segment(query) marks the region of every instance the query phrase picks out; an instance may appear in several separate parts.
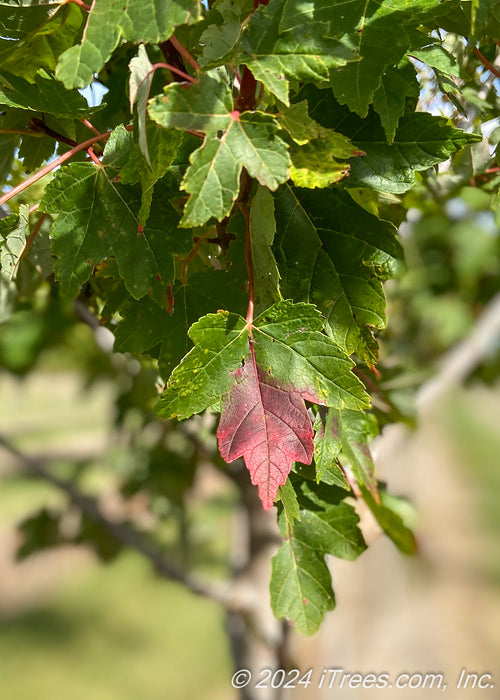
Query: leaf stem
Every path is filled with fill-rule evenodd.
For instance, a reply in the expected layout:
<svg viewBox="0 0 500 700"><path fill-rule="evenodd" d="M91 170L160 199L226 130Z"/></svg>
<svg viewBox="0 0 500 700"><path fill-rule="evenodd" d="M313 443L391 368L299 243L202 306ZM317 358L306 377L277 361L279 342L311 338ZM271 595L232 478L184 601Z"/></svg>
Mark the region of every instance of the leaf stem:
<svg viewBox="0 0 500 700"><path fill-rule="evenodd" d="M102 167L102 163L96 155L93 149L94 148L88 148L87 151L88 154L91 159L97 166Z"/></svg>
<svg viewBox="0 0 500 700"><path fill-rule="evenodd" d="M201 67L199 64L184 47L173 34L169 40L172 45L178 52L196 71L200 71Z"/></svg>
<svg viewBox="0 0 500 700"><path fill-rule="evenodd" d="M29 127L30 125L35 133L41 131L48 136L56 140L72 147L76 146L78 142L63 135L47 126L43 120L37 118L33 118L30 122Z"/></svg>
<svg viewBox="0 0 500 700"><path fill-rule="evenodd" d="M181 70L170 64L161 62L153 65L151 69L141 81L138 87L140 87L145 80L153 73L160 68L166 69L180 76L186 80L192 83L196 84L200 81L187 73Z"/></svg>
<svg viewBox="0 0 500 700"><path fill-rule="evenodd" d="M246 224L245 247L245 256L248 276L249 288L249 298L246 322L249 328L249 336L251 339L252 333L252 329L254 314L254 279L251 255L251 240L250 217L246 204L240 201L239 206L241 211L245 219Z"/></svg>
<svg viewBox="0 0 500 700"><path fill-rule="evenodd" d="M89 149L95 143L100 140L107 140L111 134L112 131L97 135L81 143L76 145L68 151L60 156L23 182L18 185L7 192L0 197L0 206L7 202L13 197L20 193L65 162L78 152Z"/></svg>
<svg viewBox="0 0 500 700"><path fill-rule="evenodd" d="M81 123L94 133L96 135L101 135L99 131L95 128L89 120L85 119L81 119Z"/></svg>
<svg viewBox="0 0 500 700"><path fill-rule="evenodd" d="M494 75L500 79L500 72L480 51L476 46L474 52L484 66Z"/></svg>

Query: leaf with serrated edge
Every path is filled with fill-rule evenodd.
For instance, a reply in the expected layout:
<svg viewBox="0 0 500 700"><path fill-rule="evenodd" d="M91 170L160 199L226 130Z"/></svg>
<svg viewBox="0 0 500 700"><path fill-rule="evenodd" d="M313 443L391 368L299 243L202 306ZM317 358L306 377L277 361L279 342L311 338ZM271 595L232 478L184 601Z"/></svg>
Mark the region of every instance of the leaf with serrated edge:
<svg viewBox="0 0 500 700"><path fill-rule="evenodd" d="M339 411L329 408L329 419L328 423L331 434L330 439L338 439L341 446L341 463L354 477L359 485L366 487L374 498L379 502L377 483L374 474L374 465L368 444L369 440L373 437L373 423L368 415L351 410ZM350 485L355 487L355 483Z"/></svg>
<svg viewBox="0 0 500 700"><path fill-rule="evenodd" d="M351 201L347 194L332 189L322 192L295 191L285 185L275 196L276 217L278 229L275 253L280 264L283 294L296 300L314 302L326 318L326 331L349 354L355 352L370 362L374 361L373 349L366 335L367 326L382 328L385 322L385 301L381 281L393 273L397 259L402 255L393 225L379 220ZM307 236L307 249L303 245L304 236ZM308 211L315 212L314 221Z"/></svg>
<svg viewBox="0 0 500 700"><path fill-rule="evenodd" d="M341 445L340 440L336 431L335 414L322 408L320 408L314 424L315 436L314 440L315 446L314 456L316 467L316 476L318 482L322 481L336 485L347 490L351 488L342 470L337 462L341 449Z"/></svg>
<svg viewBox="0 0 500 700"><path fill-rule="evenodd" d="M348 63L337 70L332 80L333 91L341 104L347 104L351 110L365 117L386 66L397 64L413 43L409 30L433 15L442 4L439 0L415 0L410 3L405 0L349 0L339 3L328 0L286 0L280 30L294 31L297 27L306 26L312 22L326 22L329 26L327 34L351 49L362 60Z"/></svg>
<svg viewBox="0 0 500 700"><path fill-rule="evenodd" d="M83 35L81 44L73 46L60 56L55 75L68 88L83 88L92 82L94 73L99 72L118 45L121 38L133 42L158 43L169 38L177 25L198 21L201 16L201 6L199 0L171 0L167 3L162 0L94 0Z"/></svg>
<svg viewBox="0 0 500 700"><path fill-rule="evenodd" d="M209 136L213 136L219 131L227 129L232 120L233 100L230 88L225 81L203 74L197 84L190 85L188 89L184 86L177 83L173 83L165 87L163 95L158 95L150 100L148 112L151 119L164 127L199 131L205 133Z"/></svg>
<svg viewBox="0 0 500 700"><path fill-rule="evenodd" d="M21 203L18 214L7 218L0 222L0 322L3 322L9 318L18 293L15 281L22 255L25 249L29 222L29 206Z"/></svg>
<svg viewBox="0 0 500 700"><path fill-rule="evenodd" d="M255 354L258 365L266 371L270 371L271 376L282 385L291 385L309 401L339 408L349 407L357 411L367 406L369 402L362 384L351 371L354 364L337 344L321 332L323 320L317 309L312 304L294 304L290 301L284 301L276 304L258 317L254 323L253 333Z"/></svg>
<svg viewBox="0 0 500 700"><path fill-rule="evenodd" d="M149 60L145 46L141 44L138 51L138 55L132 59L129 64L130 75L129 78L129 99L131 112L133 112L134 107L137 103L137 119L138 139L139 145L146 161L151 167L146 132L146 121L147 103L151 86L153 80L152 65Z"/></svg>
<svg viewBox="0 0 500 700"><path fill-rule="evenodd" d="M222 410L217 435L221 455L226 462L231 462L242 456L250 472L253 484L258 485L260 498L266 510L272 507L280 486L285 483L294 461L310 464L313 452L313 429L303 398L292 386L286 387L280 386L256 364L252 346L250 358L234 374L234 384L222 400Z"/></svg>
<svg viewBox="0 0 500 700"><path fill-rule="evenodd" d="M335 158L329 143L322 140L315 140L302 146L293 145L290 149L290 155L292 163L290 170L291 179L296 186L308 188L325 188L347 176L351 166L347 163L338 162Z"/></svg>
<svg viewBox="0 0 500 700"><path fill-rule="evenodd" d="M354 363L321 331L323 323L320 315L312 305L288 302L278 303L259 316L251 327L252 339L249 333L250 328L243 318L226 312L206 316L192 326L190 334L195 346L172 373L158 407L161 416L185 418L214 404L222 397L223 412L218 432L222 456L230 462L243 454L259 491L265 508L270 508L280 485L284 484L294 460L310 463L313 450L313 432L311 420L305 408L304 400L340 407L349 406L356 410L367 405L368 399L360 382L350 371ZM237 426L242 416L249 414L244 426ZM286 411L292 415L291 424L286 426Z"/></svg>
<svg viewBox="0 0 500 700"><path fill-rule="evenodd" d="M388 144L392 144L394 139L400 118L404 115L406 100L408 96L418 96L419 88L415 73L412 80L407 77L403 71L390 68L386 70L381 78L380 84L373 97L373 107L379 116L380 120L385 132Z"/></svg>
<svg viewBox="0 0 500 700"><path fill-rule="evenodd" d="M172 372L165 391L160 399L157 410L161 417L185 419L204 410L220 399L221 395L229 391L234 380L230 373L241 367L241 361L249 355L248 332L243 319L237 315L222 311L216 314L209 314L198 321L191 327L189 334L195 346Z"/></svg>
<svg viewBox="0 0 500 700"><path fill-rule="evenodd" d="M60 169L46 188L40 207L42 211L58 215L52 226L51 233L53 240L52 249L57 259L55 269L63 295L75 294L79 286L88 280L95 266L112 253L116 258L120 273L131 295L135 298L140 298L152 290L173 281L174 271L173 255L184 252L186 245L185 237L176 232L175 247L166 244L166 228L168 221L177 230L178 213L168 201L157 200L158 213L151 217L142 235L138 235L138 192L113 182L114 170L107 167L97 168L91 163L74 163Z"/></svg>
<svg viewBox="0 0 500 700"><path fill-rule="evenodd" d="M274 214L274 199L267 188L259 186L252 201L250 212L250 228L252 265L254 273L254 284L255 312L258 314L276 302L281 300L281 295L279 287L279 271L271 248L276 230L276 224Z"/></svg>
<svg viewBox="0 0 500 700"><path fill-rule="evenodd" d="M416 183L416 173L445 160L464 146L481 140L481 135L470 133L454 128L448 120L422 112L410 113L401 117L392 145L388 145L385 133L376 114L371 110L366 118L362 119L338 103L330 91L319 91L313 86L306 86L301 92L301 96L307 97L311 116L325 127L334 126L342 131L365 154L351 160L350 187L368 187L386 193L404 193Z"/></svg>
<svg viewBox="0 0 500 700"><path fill-rule="evenodd" d="M272 116L257 112L234 112L225 132L219 137L208 138L201 147L190 155L190 166L186 172L181 187L191 195L186 205L181 225L185 227L201 225L213 217L220 221L229 214L240 189L240 175L243 167L260 183L273 191L288 178L289 157L286 144L277 135L277 125Z"/></svg>
<svg viewBox="0 0 500 700"><path fill-rule="evenodd" d="M278 553L272 560L272 575L270 588L272 609L276 617L289 617L302 633L310 635L315 633L321 623L325 612L334 608L335 602L331 584L331 578L325 560L325 554L329 554L342 558L353 560L363 552L366 546L358 527L359 519L354 509L343 501L333 504L317 501L317 510L300 509L301 522L287 523L285 513L280 516L280 529L285 536L285 541Z"/></svg>
<svg viewBox="0 0 500 700"><path fill-rule="evenodd" d="M330 80L332 70L344 65L351 60L357 60L350 48L335 40L327 37L327 24L312 23L295 27L293 31L282 34L279 27L285 0L274 0L268 5L261 5L254 13L242 38L240 52L236 59L249 68L257 80L261 81L269 91L285 104L289 105L289 79L319 84L326 83Z"/></svg>
<svg viewBox="0 0 500 700"><path fill-rule="evenodd" d="M86 101L77 90L67 90L61 84L42 69L35 76L34 84L19 76L0 70L0 104L23 109L66 117L76 117L81 118L89 113L89 108Z"/></svg>
<svg viewBox="0 0 500 700"><path fill-rule="evenodd" d="M74 3L62 3L58 0L57 2L32 2L28 5L17 2L7 3L7 9L0 10L1 14L0 24L2 28L0 39L0 64L3 69L33 82L41 68L52 73L55 69L58 56L78 40L84 12Z"/></svg>

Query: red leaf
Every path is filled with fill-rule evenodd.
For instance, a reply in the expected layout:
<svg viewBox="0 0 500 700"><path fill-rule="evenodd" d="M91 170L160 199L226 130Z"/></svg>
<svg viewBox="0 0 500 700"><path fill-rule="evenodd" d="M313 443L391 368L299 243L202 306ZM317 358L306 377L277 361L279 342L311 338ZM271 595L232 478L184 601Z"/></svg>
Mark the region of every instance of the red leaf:
<svg viewBox="0 0 500 700"><path fill-rule="evenodd" d="M272 507L280 485L285 483L294 461L311 464L313 452L313 428L302 395L293 389L281 387L256 364L252 348L251 358L234 373L235 383L229 392L223 397L221 418L217 432L220 452L225 462L231 462L239 457L243 456L254 485L258 485L260 498L266 510Z"/></svg>

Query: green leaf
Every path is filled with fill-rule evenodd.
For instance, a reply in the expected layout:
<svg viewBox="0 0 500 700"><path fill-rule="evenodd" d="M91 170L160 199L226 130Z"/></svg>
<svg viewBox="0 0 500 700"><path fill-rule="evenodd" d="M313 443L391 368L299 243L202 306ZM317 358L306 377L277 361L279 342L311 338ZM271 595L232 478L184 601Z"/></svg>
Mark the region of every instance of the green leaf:
<svg viewBox="0 0 500 700"><path fill-rule="evenodd" d="M294 184L299 187L312 188L325 188L347 176L351 166L344 162L338 162L334 156L334 150L329 143L318 139L303 146L293 145L290 149L290 155L292 163L290 170L290 176Z"/></svg>
<svg viewBox="0 0 500 700"><path fill-rule="evenodd" d="M137 120L138 140L140 148L147 163L151 166L146 131L146 126L147 104L150 90L153 79L152 65L149 60L145 46L141 44L138 51L138 55L132 59L129 64L130 73L129 82L129 97L131 112L133 112L134 107L137 103Z"/></svg>
<svg viewBox="0 0 500 700"><path fill-rule="evenodd" d="M307 100L303 100L281 109L275 116L281 128L287 132L291 140L300 146L319 140L327 141L332 150L332 155L338 158L348 158L359 153L358 151L346 136L333 130L320 125L320 124L310 117L309 113Z"/></svg>
<svg viewBox="0 0 500 700"><path fill-rule="evenodd" d="M362 489L362 498L366 502L384 533L390 538L395 545L403 554L410 555L416 554L418 548L416 540L414 535L410 528L405 524L399 512L401 501L393 496L384 491L380 491L381 503L377 503L369 491Z"/></svg>
<svg viewBox="0 0 500 700"><path fill-rule="evenodd" d="M151 119L164 127L199 131L211 136L215 135L218 131L227 129L232 120L233 100L229 85L223 80L203 74L197 84L190 85L188 89L177 83L173 83L164 87L164 95L158 95L149 102L149 115Z"/></svg>
<svg viewBox="0 0 500 700"><path fill-rule="evenodd" d="M373 107L379 116L382 125L384 129L388 144L393 144L399 120L404 114L407 96L418 97L419 89L415 74L413 74L411 81L403 71L389 68L382 75L380 84L373 97Z"/></svg>
<svg viewBox="0 0 500 700"><path fill-rule="evenodd" d="M49 75L42 69L35 76L34 85L23 78L1 70L0 74L0 104L29 110L37 112L42 112L60 116L81 118L90 112L86 101L77 90L67 90L56 80Z"/></svg>
<svg viewBox="0 0 500 700"><path fill-rule="evenodd" d="M361 59L338 68L332 79L333 90L338 101L363 117L368 113L368 109L386 67L398 63L413 43L410 29L420 24L427 18L434 17L441 5L440 0L416 0L410 3L405 0L351 0L346 3L333 3L328 0L286 0L281 26L282 30L293 30L301 26L306 26L312 22L326 22L330 25L328 35L334 37Z"/></svg>
<svg viewBox="0 0 500 700"><path fill-rule="evenodd" d="M377 431L373 416L356 411L347 410L339 411L329 408L329 425L330 433L328 440L338 440L341 446L341 452L340 459L345 471L349 473L356 481L361 487L365 487L378 502L377 483L374 476L374 465L368 444Z"/></svg>
<svg viewBox="0 0 500 700"><path fill-rule="evenodd" d="M211 13L218 18L201 34L199 41L203 48L203 52L199 62L205 69L209 67L228 63L241 34L242 29L241 20L251 12L253 5L249 0L219 0L211 6Z"/></svg>
<svg viewBox="0 0 500 700"><path fill-rule="evenodd" d="M155 44L167 39L172 35L178 25L197 23L201 18L201 0L169 0L168 4L161 0L129 0L121 5L126 7L121 22L123 29L124 39L136 43L141 42Z"/></svg>
<svg viewBox="0 0 500 700"><path fill-rule="evenodd" d="M368 398L361 383L351 372L354 363L328 337L321 333L323 322L319 313L311 304L277 303L256 319L253 325L253 348L258 366L282 386L290 386L308 400L333 406L360 409L367 406ZM202 411L228 392L234 382L231 375L250 354L249 328L242 317L222 311L204 317L191 327L189 334L195 346L172 373L158 408L160 416L185 418Z"/></svg>
<svg viewBox="0 0 500 700"><path fill-rule="evenodd" d="M285 535L285 541L278 553L272 560L272 575L270 588L272 609L276 617L287 617L294 622L298 630L307 635L315 634L321 623L325 612L334 608L335 604L330 574L324 558L327 553L341 558L354 559L362 553L366 547L358 526L359 519L353 508L344 502L333 504L323 503L312 510L306 509L300 511L300 521L293 524L293 529L286 521L285 512L280 517L280 528Z"/></svg>
<svg viewBox="0 0 500 700"><path fill-rule="evenodd" d="M62 515L61 513L52 511L45 507L22 520L17 526L22 538L22 542L16 552L16 561L22 561L34 554L38 553L42 550L52 548L61 545L64 541L60 528Z"/></svg>
<svg viewBox="0 0 500 700"><path fill-rule="evenodd" d="M368 398L361 383L351 372L353 363L335 342L319 331L323 328L323 320L317 309L311 304L294 304L290 301L284 301L276 304L258 317L254 323L253 333L255 357L260 368L271 373L273 378L283 385L291 385L310 401L340 408L345 406L359 410L368 405Z"/></svg>
<svg viewBox="0 0 500 700"><path fill-rule="evenodd" d="M238 368L245 357L249 354L248 333L244 319L232 313L221 311L216 314L210 314L202 318L191 327L189 334L195 346L173 372L157 407L158 414L165 418L177 417L182 419L204 410L219 400L221 395L228 392L234 380L230 373Z"/></svg>
<svg viewBox="0 0 500 700"><path fill-rule="evenodd" d="M288 525L293 527L293 520L300 520L300 509L296 494L290 479L287 479L284 485L279 487L278 496L282 503Z"/></svg>
<svg viewBox="0 0 500 700"><path fill-rule="evenodd" d="M139 355L160 346L158 358L160 373L166 381L174 368L192 347L187 333L190 326L200 317L227 307L229 299L233 310L244 312L248 300L246 295L239 285L238 270L217 270L207 268L190 275L185 284L178 282L172 288L173 307L167 311L166 303L161 307L147 296L138 301L128 297L119 310L122 319L115 329L115 350Z"/></svg>
<svg viewBox="0 0 500 700"><path fill-rule="evenodd" d="M326 483L335 485L347 490L351 490L349 484L343 472L338 463L338 458L341 451L341 445L336 428L336 417L335 412L326 410L320 407L314 424L315 436L314 440L315 444L315 451L314 456L316 467L316 477L318 482L323 481Z"/></svg>
<svg viewBox="0 0 500 700"><path fill-rule="evenodd" d="M8 319L11 313L18 294L17 286L15 281L17 276L22 255L25 249L29 223L29 205L21 204L19 210L19 215L13 215L0 221L0 324Z"/></svg>
<svg viewBox="0 0 500 700"><path fill-rule="evenodd" d="M191 195L186 205L181 226L200 226L212 217L220 221L229 214L240 190L240 175L243 167L261 184L274 191L288 177L289 158L286 143L277 136L278 127L273 117L259 112L245 112L241 114L235 113L226 130L220 137L215 136L206 139L203 145L189 156L191 163L180 186Z"/></svg>
<svg viewBox="0 0 500 700"><path fill-rule="evenodd" d="M274 215L274 200L268 189L258 185L257 191L252 201L250 212L250 228L252 264L254 279L255 308L257 314L281 299L281 295L279 287L279 271L271 248L276 231L276 223Z"/></svg>
<svg viewBox="0 0 500 700"><path fill-rule="evenodd" d="M325 128L309 117L307 100L303 100L279 111L276 117L282 129L287 132L291 143L290 152L292 163L290 174L295 185L309 188L326 187L343 178L349 173L350 165L338 160L360 155L359 149L352 144L348 138L332 129Z"/></svg>
<svg viewBox="0 0 500 700"><path fill-rule="evenodd" d="M53 251L57 258L55 269L63 294L72 295L76 293L79 285L88 280L95 266L112 253L116 258L120 273L132 297L139 298L151 291L163 299L165 285L174 278L174 257L185 250L187 242L184 236L165 234L169 230L176 232L178 220L177 210L167 201L157 200L157 207L142 234L138 228L138 198L135 191L117 184L113 181L114 169L98 168L89 163L74 163L61 169L47 187L41 205L42 211L58 215L52 227Z"/></svg>
<svg viewBox="0 0 500 700"><path fill-rule="evenodd" d="M122 39L138 43L158 43L169 38L177 25L199 21L201 8L199 0L170 0L167 4L161 0L95 0L88 16L81 44L73 46L63 53L59 59L55 75L68 88L82 88L91 83L94 73L100 71Z"/></svg>
<svg viewBox="0 0 500 700"><path fill-rule="evenodd" d="M270 588L272 611L277 618L286 617L293 621L300 632L307 635L312 635L317 631L323 619L324 613L335 608L335 599L331 584L331 577L322 553L317 551L309 536L301 528L296 535L296 528L272 559L272 572Z"/></svg>
<svg viewBox="0 0 500 700"><path fill-rule="evenodd" d="M354 203L346 193L335 189L319 192L295 191L285 185L275 196L276 217L278 232L275 244L282 280L282 294L297 301L309 301L316 304L325 317L327 333L349 354L355 352L370 363L377 357L368 327L381 328L385 325L385 300L381 281L393 275L396 269L396 262L402 255L392 224L379 220Z"/></svg>
<svg viewBox="0 0 500 700"><path fill-rule="evenodd" d="M460 69L458 64L454 57L449 53L440 45L435 45L411 51L411 56L433 68L438 70L446 75L453 77L457 77L460 73Z"/></svg>
<svg viewBox="0 0 500 700"><path fill-rule="evenodd" d="M349 187L369 187L383 192L404 193L416 183L415 173L426 169L448 158L466 145L482 140L480 135L465 132L453 127L448 120L422 112L406 114L400 120L392 146L387 143L384 131L376 114L371 110L367 118L362 119L337 103L332 94L327 91L317 91L313 86L307 86L300 95L308 98L311 116L325 127L334 126L342 131L364 154L352 160Z"/></svg>
<svg viewBox="0 0 500 700"><path fill-rule="evenodd" d="M79 285L88 280L94 267L102 261L111 251L111 242L105 235L105 220L97 190L97 180L104 175L94 165L87 163L74 163L59 170L54 178L46 188L45 193L40 205L41 210L50 214L58 215L52 227L51 234L53 241L52 250L57 259L55 266L55 273L61 284L61 290L64 295L76 294Z"/></svg>
<svg viewBox="0 0 500 700"><path fill-rule="evenodd" d="M347 61L355 59L350 49L339 42L329 38L326 24L312 23L295 26L292 31L281 34L280 24L286 0L273 0L267 5L261 5L253 14L241 42L241 50L237 60L249 68L257 80L261 81L267 89L285 104L289 105L289 79L317 84L328 83L332 70L346 64Z"/></svg>
<svg viewBox="0 0 500 700"><path fill-rule="evenodd" d="M74 43L83 20L83 11L74 3L48 2L16 3L4 1L0 3L0 64L4 70L33 82L37 73L41 68L51 73L55 70L58 56Z"/></svg>
<svg viewBox="0 0 500 700"><path fill-rule="evenodd" d="M40 167L43 163L51 158L54 152L56 144L54 140L48 137L32 137L27 135L23 135L19 151L18 156L23 162L23 168L25 172L30 172Z"/></svg>
<svg viewBox="0 0 500 700"><path fill-rule="evenodd" d="M148 219L153 198L155 184L167 173L177 154L184 136L175 130L162 129L148 121L145 127L144 137L151 146L151 157L148 165L143 154L143 148L140 143L141 135L135 136L121 125L114 130L107 142L104 163L120 167L119 181L124 184L141 184L142 193L141 200L141 207L138 214L139 225L144 227ZM174 197L178 192L172 192ZM163 192L166 194L166 185Z"/></svg>

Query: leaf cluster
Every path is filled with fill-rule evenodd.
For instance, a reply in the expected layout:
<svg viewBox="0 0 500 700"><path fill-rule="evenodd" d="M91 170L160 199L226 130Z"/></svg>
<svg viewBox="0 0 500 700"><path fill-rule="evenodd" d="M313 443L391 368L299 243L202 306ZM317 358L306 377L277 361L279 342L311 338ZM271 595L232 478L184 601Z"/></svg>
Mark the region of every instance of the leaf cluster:
<svg viewBox="0 0 500 700"><path fill-rule="evenodd" d="M429 70L445 101L466 113L472 83L481 79L474 41L484 50L498 38L497 4L433 0L351 0L347 3L328 0L217 0L208 7L198 0L95 0L88 9L83 3L0 0L0 180L11 189L0 201L11 201L11 214L0 223L0 320L6 333L39 295L54 295L66 302L77 300L115 335L114 352L133 355L156 370L164 389L156 410L165 419L185 419L204 411L222 412L217 434L221 455L228 463L243 456L266 509L277 503L284 544L273 561L272 602L276 615L290 617L304 633L313 633L334 601L325 555L354 559L366 548L351 499L362 501L396 545L407 554L415 550L414 538L376 478L368 444L378 430L377 378L378 337L386 325L385 282L403 270L403 251L396 232L414 191L444 161L465 156L482 136L420 109L418 76ZM58 528L53 516L45 511L24 526L28 536L34 528L52 541ZM401 415L385 395L386 422ZM491 109L490 95L476 96L474 107ZM105 93L102 103L88 106L93 89ZM142 483L157 484L157 468Z"/></svg>

